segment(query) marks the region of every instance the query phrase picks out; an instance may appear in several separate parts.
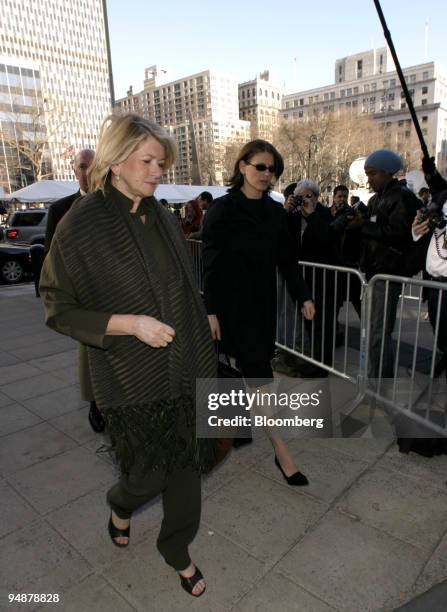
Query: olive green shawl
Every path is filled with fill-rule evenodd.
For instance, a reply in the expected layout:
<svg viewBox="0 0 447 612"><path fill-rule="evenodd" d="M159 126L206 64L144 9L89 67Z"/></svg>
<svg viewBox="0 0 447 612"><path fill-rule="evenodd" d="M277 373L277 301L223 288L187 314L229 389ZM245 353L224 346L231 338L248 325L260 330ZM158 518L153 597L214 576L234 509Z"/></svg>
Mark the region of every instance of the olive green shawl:
<svg viewBox="0 0 447 612"><path fill-rule="evenodd" d="M89 195L76 203L60 224L55 237L67 273L80 305L86 310L119 314L145 314L171 325L177 334L168 348L152 348L132 336L112 337L106 350L87 346L95 401L106 415L113 446L123 470L128 471L135 461L152 469L191 465L198 469L208 469L214 460L214 445L212 441L196 441L195 434L194 395L196 378L215 377L215 356L207 318L194 278L188 249L175 217L158 204L154 198L141 201L140 212L156 216L157 245L163 244L163 253L154 252L154 246L136 226L129 213L131 202L115 189L109 188L105 196L100 191ZM166 274L162 279L157 263L162 255L165 259L163 269Z"/></svg>

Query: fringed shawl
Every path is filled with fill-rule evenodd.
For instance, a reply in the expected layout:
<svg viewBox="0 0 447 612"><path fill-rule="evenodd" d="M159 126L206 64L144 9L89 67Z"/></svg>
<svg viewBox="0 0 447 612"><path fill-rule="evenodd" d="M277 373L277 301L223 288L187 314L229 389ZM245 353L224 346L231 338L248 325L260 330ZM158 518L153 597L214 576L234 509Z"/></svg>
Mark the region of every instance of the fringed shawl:
<svg viewBox="0 0 447 612"><path fill-rule="evenodd" d="M114 450L123 470L128 471L135 462L152 469L191 465L200 470L207 470L214 462L215 444L208 440L195 440L195 379L215 377L216 360L207 317L195 283L189 253L176 218L157 203L154 198L142 201L149 215L154 215L164 253L153 252L154 247L142 232L138 231L129 213L131 202L115 189L109 188L105 197L100 191L86 196L75 205L59 225L55 238L78 303L86 310L119 314L144 314L165 322L175 329L175 338L167 348L152 348L132 336L114 336L106 350L88 346L88 354L95 400L106 416ZM161 279L157 262L161 255L168 258L167 276Z"/></svg>

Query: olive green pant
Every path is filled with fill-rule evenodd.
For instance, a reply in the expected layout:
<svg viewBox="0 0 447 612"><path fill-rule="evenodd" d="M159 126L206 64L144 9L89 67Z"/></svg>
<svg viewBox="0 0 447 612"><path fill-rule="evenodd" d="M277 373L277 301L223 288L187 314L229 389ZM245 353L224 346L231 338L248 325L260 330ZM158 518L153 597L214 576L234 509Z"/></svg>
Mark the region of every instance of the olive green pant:
<svg viewBox="0 0 447 612"><path fill-rule="evenodd" d="M139 508L161 494L162 498L164 516L157 542L157 548L168 564L178 571L186 569L191 563L188 551L188 546L194 538L199 528L201 511L201 482L200 475L192 469L176 469L171 472L161 471L149 471L142 474L137 468L122 476L117 484L110 489L107 494L107 500L110 506L117 516L122 519L127 519Z"/></svg>

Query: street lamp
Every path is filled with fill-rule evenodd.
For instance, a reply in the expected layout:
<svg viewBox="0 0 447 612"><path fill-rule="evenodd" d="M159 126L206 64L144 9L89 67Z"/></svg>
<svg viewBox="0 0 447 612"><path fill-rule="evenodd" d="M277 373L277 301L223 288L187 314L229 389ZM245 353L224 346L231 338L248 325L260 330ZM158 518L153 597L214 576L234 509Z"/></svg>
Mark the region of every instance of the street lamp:
<svg viewBox="0 0 447 612"><path fill-rule="evenodd" d="M317 136L315 134L311 134L310 136L308 148L308 154L307 173L307 177L309 180L310 176L311 159L312 151L312 144L316 144L317 140Z"/></svg>

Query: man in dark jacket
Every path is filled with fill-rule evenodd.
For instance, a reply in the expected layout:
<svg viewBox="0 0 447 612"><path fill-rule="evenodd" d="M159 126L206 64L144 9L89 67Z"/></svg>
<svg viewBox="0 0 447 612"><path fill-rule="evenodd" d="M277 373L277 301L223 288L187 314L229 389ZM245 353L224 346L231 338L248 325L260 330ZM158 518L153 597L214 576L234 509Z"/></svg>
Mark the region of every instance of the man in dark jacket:
<svg viewBox="0 0 447 612"><path fill-rule="evenodd" d="M58 223L71 207L74 201L80 197L86 195L88 191L88 170L94 158L95 152L89 149L84 149L79 152L74 159L73 166L74 173L79 183L79 190L72 194L53 203L50 207L48 213L45 241L45 252L48 252L55 231Z"/></svg>
<svg viewBox="0 0 447 612"><path fill-rule="evenodd" d="M361 267L369 281L376 274L411 276L416 271L411 269L411 256L413 249L412 232L412 224L420 204L416 195L407 188L405 183L394 178L395 174L403 168L401 158L394 152L383 149L371 153L365 162L365 170L370 186L375 193L368 203L366 219L360 229L363 240L363 252L361 258ZM394 366L392 339L401 287L400 283L389 283L386 308L384 304L386 289L386 283L382 281L375 284L372 299L369 364L369 376L373 378L393 378ZM380 368L382 345L383 343L383 360Z"/></svg>

